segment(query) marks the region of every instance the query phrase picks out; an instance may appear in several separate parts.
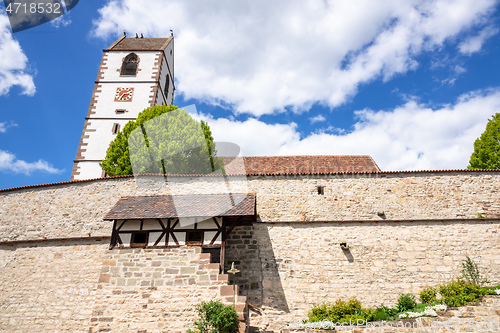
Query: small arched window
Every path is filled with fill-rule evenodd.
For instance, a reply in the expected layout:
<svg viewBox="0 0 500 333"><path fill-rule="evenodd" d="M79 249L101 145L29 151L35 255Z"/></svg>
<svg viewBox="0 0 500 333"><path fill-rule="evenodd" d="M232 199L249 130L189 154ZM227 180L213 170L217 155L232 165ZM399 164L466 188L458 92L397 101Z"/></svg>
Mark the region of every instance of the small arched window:
<svg viewBox="0 0 500 333"><path fill-rule="evenodd" d="M170 79L168 74L167 73L166 80L164 91L165 99L168 99L168 95L169 89Z"/></svg>
<svg viewBox="0 0 500 333"><path fill-rule="evenodd" d="M121 75L136 75L137 71L138 63L138 58L136 54L132 53L125 57L125 58L122 65L121 71Z"/></svg>

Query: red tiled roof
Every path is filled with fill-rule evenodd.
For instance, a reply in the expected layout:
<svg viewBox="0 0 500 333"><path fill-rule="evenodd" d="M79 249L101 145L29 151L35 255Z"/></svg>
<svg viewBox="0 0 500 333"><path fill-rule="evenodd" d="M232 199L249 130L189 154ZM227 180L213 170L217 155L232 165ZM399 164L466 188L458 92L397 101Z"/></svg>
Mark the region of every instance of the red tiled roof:
<svg viewBox="0 0 500 333"><path fill-rule="evenodd" d="M316 174L349 173L367 173L380 172L381 170L371 157L366 155L356 156L349 156L334 155L330 156L269 156L247 157L240 157L236 159L243 159L244 163L244 171L241 163L231 163L230 158L224 158L224 163L226 167L226 173L232 175L236 174L257 175L293 175Z"/></svg>
<svg viewBox="0 0 500 333"><path fill-rule="evenodd" d="M371 171L367 171L359 167L348 169L340 169L331 168L329 172L324 173L320 167L312 167L308 170L305 168L295 168L303 174L307 175L306 171L311 172L308 174L317 174L317 172L322 172L322 174L340 174L344 173L353 174L361 174L365 173L382 175L399 174L403 175L408 174L451 173L449 172L472 173L491 173L493 174L500 173L500 169L466 169L416 170L394 171L381 171L370 156L272 156L268 157L243 157L246 165L246 174L250 176L253 175L264 175L255 171L260 169L254 166L254 162L262 161L268 159L275 159L275 161L283 161L287 158L298 159L310 158L312 160L323 157L335 159L339 157L341 158L354 157L352 158L360 157L371 160L376 170ZM24 189L63 185L68 184L82 183L94 181L136 177L134 175L117 176L102 178L97 178L81 180L76 180L43 184L29 185L3 189L0 189L0 192L5 192ZM266 175L281 175L268 168ZM227 168L229 172L233 172L228 175L235 175L238 170L236 169ZM281 169L291 173L294 170L290 167ZM163 175L153 175L159 177L163 177ZM279 165L275 163L270 165ZM290 165L295 165L298 163L294 163Z"/></svg>
<svg viewBox="0 0 500 333"><path fill-rule="evenodd" d="M199 217L222 216L252 216L256 214L255 201L255 193L234 193L232 194L203 194L183 195L169 196L171 195L151 196L142 196L122 197L105 217L104 220L125 219L169 218L182 217Z"/></svg>
<svg viewBox="0 0 500 333"><path fill-rule="evenodd" d="M146 38L124 37L122 36L106 50L121 51L160 51L164 50L173 37L165 38Z"/></svg>

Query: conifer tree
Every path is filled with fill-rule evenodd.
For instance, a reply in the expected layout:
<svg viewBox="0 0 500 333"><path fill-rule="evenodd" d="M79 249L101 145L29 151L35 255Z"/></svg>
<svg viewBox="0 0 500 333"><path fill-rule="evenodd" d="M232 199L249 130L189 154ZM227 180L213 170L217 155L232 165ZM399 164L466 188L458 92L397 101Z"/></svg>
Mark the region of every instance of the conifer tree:
<svg viewBox="0 0 500 333"><path fill-rule="evenodd" d="M471 155L468 168L471 169L500 169L500 113L496 113L488 122L485 130L479 138L474 143L474 151Z"/></svg>

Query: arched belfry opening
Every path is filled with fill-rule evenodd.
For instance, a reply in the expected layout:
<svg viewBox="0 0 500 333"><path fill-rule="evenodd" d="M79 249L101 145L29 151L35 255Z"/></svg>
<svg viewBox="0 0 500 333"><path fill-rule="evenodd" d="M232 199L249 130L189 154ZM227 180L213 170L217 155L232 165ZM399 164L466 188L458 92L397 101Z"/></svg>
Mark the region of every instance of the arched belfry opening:
<svg viewBox="0 0 500 333"><path fill-rule="evenodd" d="M121 75L136 75L137 73L138 66L139 60L138 56L134 53L130 53L132 54L127 55L123 61L121 71Z"/></svg>

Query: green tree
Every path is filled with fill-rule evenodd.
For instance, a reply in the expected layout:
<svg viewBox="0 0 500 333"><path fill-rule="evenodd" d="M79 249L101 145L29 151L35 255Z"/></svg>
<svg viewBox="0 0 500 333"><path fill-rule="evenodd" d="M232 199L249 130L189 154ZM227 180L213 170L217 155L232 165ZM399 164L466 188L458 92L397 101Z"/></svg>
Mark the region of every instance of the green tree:
<svg viewBox="0 0 500 333"><path fill-rule="evenodd" d="M471 155L468 168L471 169L500 169L500 113L496 113L488 122L485 130L480 137L474 143L474 151Z"/></svg>
<svg viewBox="0 0 500 333"><path fill-rule="evenodd" d="M216 156L213 143L213 138L209 126L203 121L199 122L193 119L185 110L181 110L176 106L156 106L146 109L139 114L137 120L128 122L109 145L105 159L99 164L109 176L128 175L135 173L191 174L206 174L222 168L222 160Z"/></svg>

